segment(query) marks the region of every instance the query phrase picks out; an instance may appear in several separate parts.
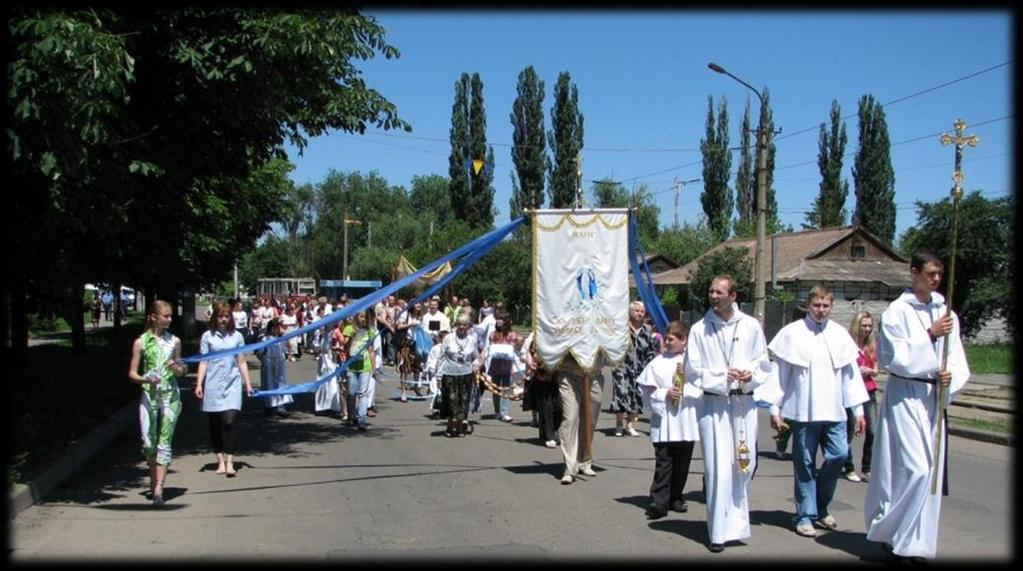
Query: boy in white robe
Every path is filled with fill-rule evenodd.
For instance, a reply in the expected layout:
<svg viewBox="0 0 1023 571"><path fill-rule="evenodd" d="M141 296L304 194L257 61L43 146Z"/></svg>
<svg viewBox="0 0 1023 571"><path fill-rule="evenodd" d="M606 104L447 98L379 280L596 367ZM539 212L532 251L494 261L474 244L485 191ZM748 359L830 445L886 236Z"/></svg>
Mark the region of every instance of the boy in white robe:
<svg viewBox="0 0 1023 571"><path fill-rule="evenodd" d="M728 541L743 541L751 536L748 501L748 487L756 468L757 416L757 401L776 403L780 395L772 363L768 358L763 331L756 319L741 312L736 304L737 290L733 277L719 274L712 281L708 293L711 309L691 328L688 342L684 396L698 399L697 410L700 442L705 472L707 515L710 551L720 553Z"/></svg>
<svg viewBox="0 0 1023 571"><path fill-rule="evenodd" d="M869 399L864 385L859 376L856 361L858 350L847 329L829 319L834 299L833 293L824 285L816 285L809 292L807 314L803 319L790 323L780 330L768 347L776 363L779 383L783 394L780 404L770 406L772 428L779 431L782 427L784 418L791 431L795 510L794 522L796 534L807 537L817 537L814 521L828 529L838 529L837 520L828 512L848 450L846 409L851 408L856 419L856 434L862 433L865 426L862 403ZM819 471L816 465L817 447L824 449L824 459Z"/></svg>
<svg viewBox="0 0 1023 571"><path fill-rule="evenodd" d="M865 500L864 511L868 540L885 543L885 550L900 558L933 558L936 554L942 490L931 494L932 478L938 477L937 487L942 488L945 481L945 460L934 461L936 424L944 424L936 400L937 382L947 387L944 405L967 383L970 372L961 340L959 321L955 313L948 314L944 297L936 291L944 271L942 261L929 252L919 252L911 258L912 287L888 307L882 315L878 341L878 366L889 371L884 398L879 410L872 460L872 475ZM940 370L946 336L950 344L946 370ZM947 425L938 434L942 451L947 452Z"/></svg>
<svg viewBox="0 0 1023 571"><path fill-rule="evenodd" d="M675 378L682 382L685 369L685 349L687 341L687 328L681 321L673 321L668 324L664 341L665 351L649 362L636 379L646 407L650 412L650 437L655 451L655 467L650 492L651 502L646 511L648 519L658 519L667 515L669 509L684 514L688 508L683 496L695 443L699 438L695 399L683 398L681 382L676 385Z"/></svg>

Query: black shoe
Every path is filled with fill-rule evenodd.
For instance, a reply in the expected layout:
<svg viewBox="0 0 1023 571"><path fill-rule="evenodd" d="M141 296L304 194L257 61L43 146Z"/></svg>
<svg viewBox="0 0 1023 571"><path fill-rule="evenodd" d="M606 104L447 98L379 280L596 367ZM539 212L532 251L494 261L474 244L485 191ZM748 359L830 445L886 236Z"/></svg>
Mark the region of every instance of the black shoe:
<svg viewBox="0 0 1023 571"><path fill-rule="evenodd" d="M473 424L472 422L467 421L463 423L463 430L464 434L470 435L473 434L474 429Z"/></svg>
<svg viewBox="0 0 1023 571"><path fill-rule="evenodd" d="M668 510L656 504L650 504L646 509L646 517L651 520L655 519L659 519L664 517L668 515Z"/></svg>
<svg viewBox="0 0 1023 571"><path fill-rule="evenodd" d="M714 553L719 553L723 551L724 549L724 544L718 543L711 543L709 547L709 550Z"/></svg>
<svg viewBox="0 0 1023 571"><path fill-rule="evenodd" d="M361 424L357 426L357 430L361 432L364 432L368 430L367 425L363 424Z"/></svg>
<svg viewBox="0 0 1023 571"><path fill-rule="evenodd" d="M684 500L679 499L671 502L670 506L670 510L675 512L682 513L686 513L688 510L688 506Z"/></svg>

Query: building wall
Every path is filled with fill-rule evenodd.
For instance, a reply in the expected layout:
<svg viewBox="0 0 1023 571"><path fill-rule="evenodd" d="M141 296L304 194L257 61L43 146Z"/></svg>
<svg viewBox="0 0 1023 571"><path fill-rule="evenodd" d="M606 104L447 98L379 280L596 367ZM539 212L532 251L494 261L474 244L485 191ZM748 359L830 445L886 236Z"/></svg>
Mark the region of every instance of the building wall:
<svg viewBox="0 0 1023 571"><path fill-rule="evenodd" d="M858 259L873 260L892 260L893 258L880 248L876 246L873 242L854 234L843 241L834 248L818 258L824 260L837 260L841 261L853 259L852 254L852 249L854 245L864 246L864 257Z"/></svg>

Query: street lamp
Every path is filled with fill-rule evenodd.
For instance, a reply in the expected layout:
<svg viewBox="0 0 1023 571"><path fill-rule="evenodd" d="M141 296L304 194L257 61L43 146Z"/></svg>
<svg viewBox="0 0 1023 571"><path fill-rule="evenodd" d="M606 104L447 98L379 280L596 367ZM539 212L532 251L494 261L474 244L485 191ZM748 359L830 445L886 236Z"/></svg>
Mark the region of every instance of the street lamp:
<svg viewBox="0 0 1023 571"><path fill-rule="evenodd" d="M348 218L346 210L343 220L343 257L342 280L342 293L343 291L344 285L348 278L348 224L356 224L361 225L360 221Z"/></svg>
<svg viewBox="0 0 1023 571"><path fill-rule="evenodd" d="M764 313L765 301L765 265L764 246L766 231L766 220L767 184L766 180L767 162L767 150L770 132L767 127L767 112L766 103L760 92L750 84L716 64L712 62L707 65L711 70L731 77L755 93L760 102L760 110L759 125L757 131L759 145L757 178L758 186L756 206L757 218L757 227L754 276L755 285L754 296L754 313L763 328L765 321Z"/></svg>

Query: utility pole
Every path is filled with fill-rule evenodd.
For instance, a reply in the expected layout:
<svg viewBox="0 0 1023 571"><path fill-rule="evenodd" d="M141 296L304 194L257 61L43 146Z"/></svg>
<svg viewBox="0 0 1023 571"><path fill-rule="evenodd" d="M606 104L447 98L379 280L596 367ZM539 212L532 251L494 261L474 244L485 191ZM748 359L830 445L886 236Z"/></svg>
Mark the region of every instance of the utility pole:
<svg viewBox="0 0 1023 571"><path fill-rule="evenodd" d="M715 72L728 75L755 93L761 103L760 110L759 125L757 131L759 148L757 181L758 185L756 205L757 223L754 276L754 314L763 329L765 322L765 268L764 245L766 233L767 171L767 156L770 132L767 127L767 105L760 92L747 82L727 71L715 63L709 63L708 67Z"/></svg>
<svg viewBox="0 0 1023 571"><path fill-rule="evenodd" d="M576 203L576 208L581 208L583 203L582 186L582 172L581 167L582 163L582 159L581 155L577 154L576 158L577 170L577 180Z"/></svg>
<svg viewBox="0 0 1023 571"><path fill-rule="evenodd" d="M702 179L693 179L685 181L679 181L677 175L674 179L675 200L674 205L674 229L679 229L679 209L680 187L692 183L698 182Z"/></svg>

